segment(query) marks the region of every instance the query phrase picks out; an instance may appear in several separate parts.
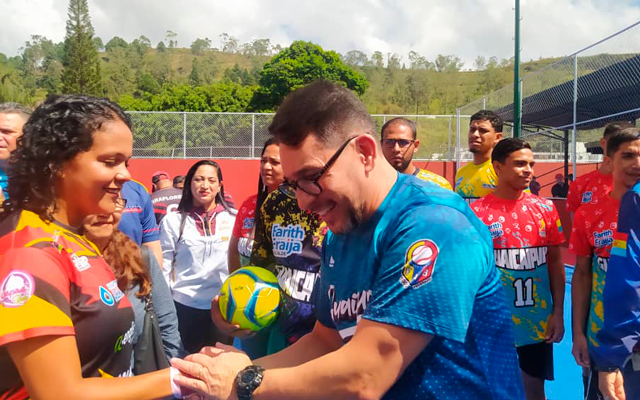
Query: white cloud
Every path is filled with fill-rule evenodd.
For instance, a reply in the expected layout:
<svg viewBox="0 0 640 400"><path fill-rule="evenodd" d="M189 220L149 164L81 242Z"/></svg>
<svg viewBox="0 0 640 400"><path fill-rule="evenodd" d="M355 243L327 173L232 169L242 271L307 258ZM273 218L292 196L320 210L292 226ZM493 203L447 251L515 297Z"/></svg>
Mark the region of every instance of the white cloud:
<svg viewBox="0 0 640 400"><path fill-rule="evenodd" d="M116 35L130 41L141 35L149 37L154 45L164 38L167 30L177 32L180 46L188 47L196 37L208 37L219 47L219 34L225 32L245 42L258 38L270 38L272 42L287 45L296 39L309 40L342 53L356 48L370 55L376 50L401 54L407 62L407 52L413 50L432 59L438 54L454 54L465 60L468 69L477 55L507 58L513 54L513 0L327 0L321 1L277 0L187 0L182 2L163 0L88 0L95 31L105 42ZM631 0L611 0L604 2L589 0L522 0L522 60L566 55L586 46L640 19L640 4ZM0 31L0 52L14 56L33 33L43 35L57 42L64 38L67 0L0 0L0 7L5 15Z"/></svg>

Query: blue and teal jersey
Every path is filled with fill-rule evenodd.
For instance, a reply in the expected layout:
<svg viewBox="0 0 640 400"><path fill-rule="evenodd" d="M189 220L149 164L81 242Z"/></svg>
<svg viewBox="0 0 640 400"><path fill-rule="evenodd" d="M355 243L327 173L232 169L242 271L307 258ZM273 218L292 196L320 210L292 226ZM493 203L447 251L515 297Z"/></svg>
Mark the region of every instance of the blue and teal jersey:
<svg viewBox="0 0 640 400"><path fill-rule="evenodd" d="M452 192L407 175L398 175L397 181L373 216L349 233L338 235L328 233L322 254L320 278L317 289L317 318L320 323L338 331L345 343L354 335L358 321L362 318L434 335L432 341L416 358L387 393L383 399L524 399L520 372L515 349L511 317L506 305L500 277L494 265L492 241L487 228L473 213L461 197Z"/></svg>
<svg viewBox="0 0 640 400"><path fill-rule="evenodd" d="M4 195L5 199L9 198L8 197L8 178L5 171L1 168L0 169L0 187Z"/></svg>
<svg viewBox="0 0 640 400"><path fill-rule="evenodd" d="M617 232L614 233L612 245L603 293L603 322L602 327L597 336L600 346L592 349L592 355L596 364L600 367L622 367L629 356L634 352L640 352L640 180L633 188L624 195L620 203Z"/></svg>

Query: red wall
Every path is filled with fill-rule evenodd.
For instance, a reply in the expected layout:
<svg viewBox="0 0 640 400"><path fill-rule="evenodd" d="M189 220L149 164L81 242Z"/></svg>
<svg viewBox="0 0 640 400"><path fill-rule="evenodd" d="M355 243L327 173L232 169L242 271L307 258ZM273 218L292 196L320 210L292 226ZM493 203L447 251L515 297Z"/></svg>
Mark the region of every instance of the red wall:
<svg viewBox="0 0 640 400"><path fill-rule="evenodd" d="M225 191L233 196L237 206L248 197L256 193L259 170L259 160L225 159L216 160L221 167L223 174ZM185 175L190 167L199 160L195 159L132 159L129 168L133 177L151 189L151 178L154 172L160 170L168 172L172 178L176 175ZM535 174L542 187L540 195L547 197L551 197L551 188L555 181L554 177L558 173L564 174L564 166L562 162L538 162L535 166ZM427 169L443 176L449 180L453 186L455 173L455 162L431 161L419 161L415 163L418 167ZM598 164L578 164L578 175L582 175L597 168ZM573 170L570 164L569 173Z"/></svg>

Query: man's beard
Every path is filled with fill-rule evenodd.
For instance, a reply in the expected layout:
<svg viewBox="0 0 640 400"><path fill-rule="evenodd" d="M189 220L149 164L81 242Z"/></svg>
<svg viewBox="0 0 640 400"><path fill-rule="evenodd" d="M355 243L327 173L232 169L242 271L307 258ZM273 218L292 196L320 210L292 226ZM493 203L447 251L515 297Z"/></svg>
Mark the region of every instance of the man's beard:
<svg viewBox="0 0 640 400"><path fill-rule="evenodd" d="M469 148L469 151L474 154L480 153L480 149L476 148Z"/></svg>
<svg viewBox="0 0 640 400"><path fill-rule="evenodd" d="M398 168L397 169L398 172L404 173L407 169L412 160L410 159L405 159L403 158Z"/></svg>
<svg viewBox="0 0 640 400"><path fill-rule="evenodd" d="M346 210L345 222L341 226L338 230L332 230L332 233L337 234L346 234L356 229L363 224L363 216L364 212L363 210L364 206L362 205L356 207L349 205Z"/></svg>

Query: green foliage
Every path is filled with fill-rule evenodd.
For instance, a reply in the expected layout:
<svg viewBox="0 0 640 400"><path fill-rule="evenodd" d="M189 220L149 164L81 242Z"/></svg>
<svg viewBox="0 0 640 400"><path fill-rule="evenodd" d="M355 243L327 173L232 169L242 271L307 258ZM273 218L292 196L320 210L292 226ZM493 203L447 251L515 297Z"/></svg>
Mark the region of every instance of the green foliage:
<svg viewBox="0 0 640 400"><path fill-rule="evenodd" d="M281 102L288 93L317 79L323 78L342 84L360 95L364 93L368 85L366 78L361 74L342 62L341 58L335 51L325 51L319 46L309 42L295 41L292 45L275 56L271 61L264 65L259 82L259 88L252 101L252 110L274 110Z"/></svg>
<svg viewBox="0 0 640 400"><path fill-rule="evenodd" d="M93 38L94 31L90 19L87 0L70 0L68 11L68 19L66 27L67 33L65 40L65 54L64 65L65 69L62 78L64 92L101 96L103 92L101 78L101 67L100 62Z"/></svg>
<svg viewBox="0 0 640 400"><path fill-rule="evenodd" d="M105 46L105 50L108 52L112 52L117 48L127 49L128 47L128 43L123 39L117 36L116 36L109 40Z"/></svg>
<svg viewBox="0 0 640 400"><path fill-rule="evenodd" d="M191 45L191 49L192 53L196 55L200 55L204 54L205 50L210 50L212 41L208 38L203 39L197 38Z"/></svg>

